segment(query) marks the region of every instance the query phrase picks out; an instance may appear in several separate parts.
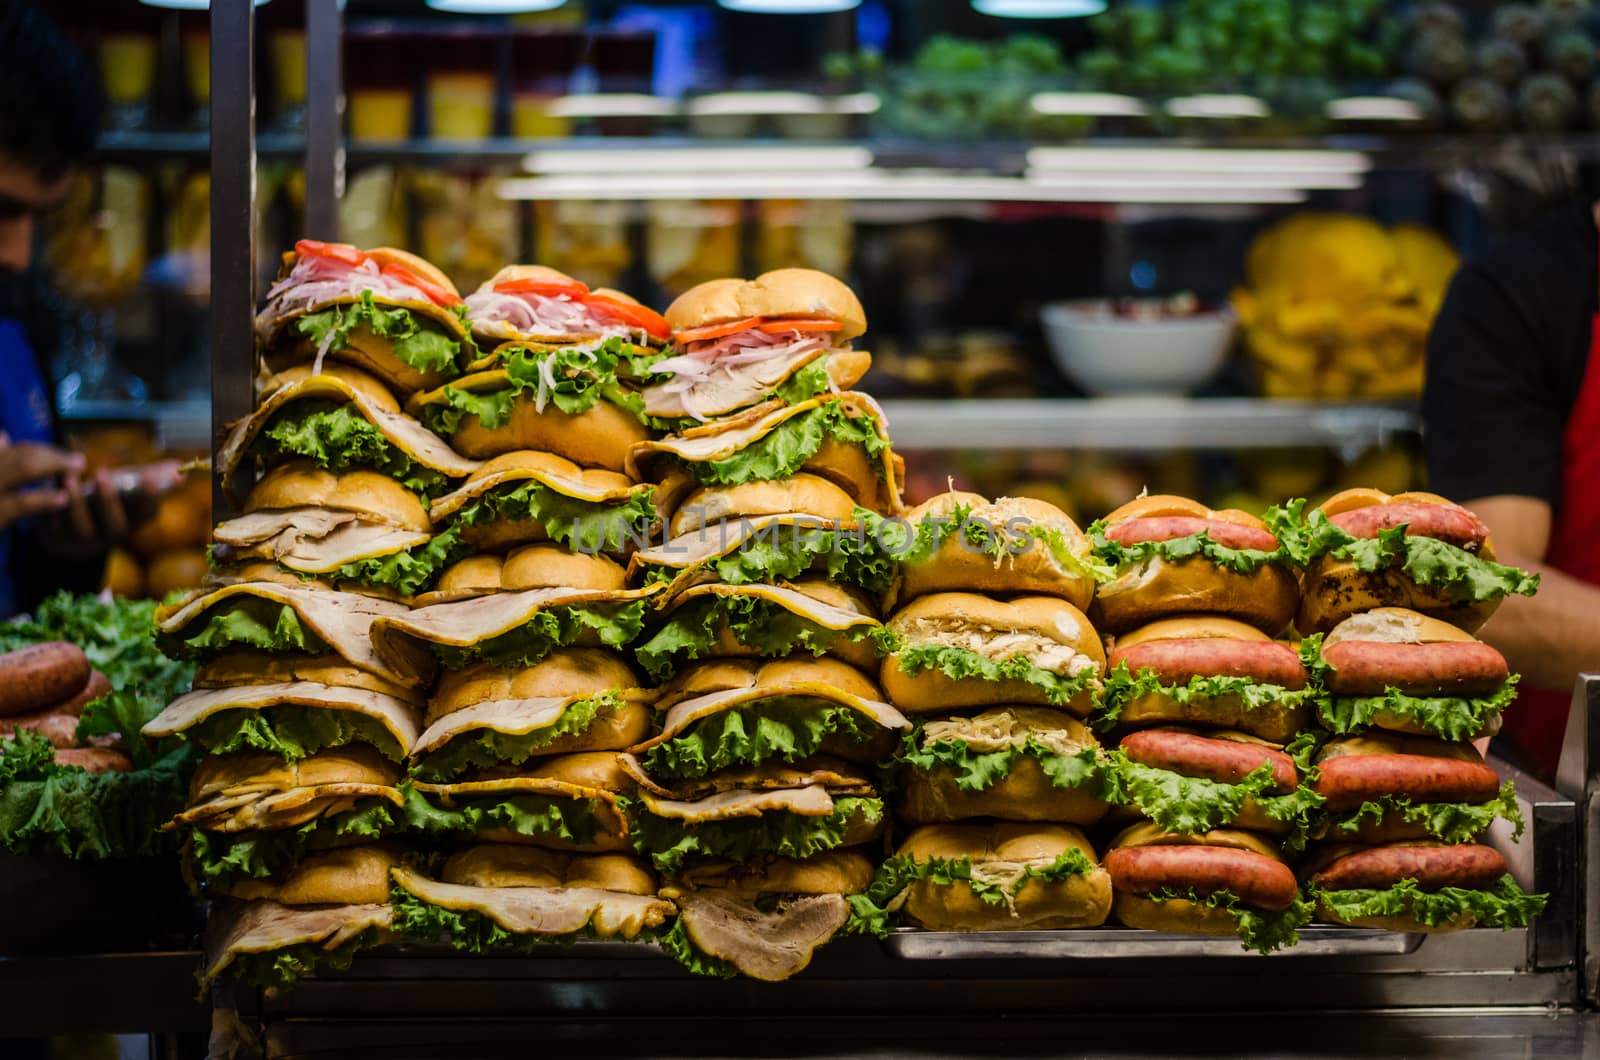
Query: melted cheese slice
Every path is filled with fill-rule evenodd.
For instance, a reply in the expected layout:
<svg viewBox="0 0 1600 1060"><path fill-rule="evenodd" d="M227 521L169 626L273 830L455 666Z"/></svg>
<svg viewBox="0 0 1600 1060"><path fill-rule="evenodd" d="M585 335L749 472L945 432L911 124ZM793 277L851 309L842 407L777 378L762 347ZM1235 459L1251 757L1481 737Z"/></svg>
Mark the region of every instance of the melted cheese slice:
<svg viewBox="0 0 1600 1060"><path fill-rule="evenodd" d="M391 873L396 884L426 903L459 912L473 912L488 918L514 935L565 936L586 930L600 938L634 939L647 930L660 926L676 912L672 903L652 895L638 895L586 887L478 887L434 881L402 866Z"/></svg>
<svg viewBox="0 0 1600 1060"><path fill-rule="evenodd" d="M397 698L366 689L339 687L299 681L191 691L175 700L140 730L144 736L155 738L171 736L193 728L212 716L231 710L262 710L284 705L295 705L358 713L379 721L396 740L403 755L418 741L419 725L416 710Z"/></svg>

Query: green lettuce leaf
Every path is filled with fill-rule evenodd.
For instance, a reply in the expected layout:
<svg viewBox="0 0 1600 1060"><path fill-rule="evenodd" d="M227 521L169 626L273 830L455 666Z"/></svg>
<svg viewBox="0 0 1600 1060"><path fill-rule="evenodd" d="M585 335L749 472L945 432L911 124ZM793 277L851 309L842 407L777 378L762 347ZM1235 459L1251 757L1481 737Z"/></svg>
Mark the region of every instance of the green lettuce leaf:
<svg viewBox="0 0 1600 1060"><path fill-rule="evenodd" d="M649 749L641 759L647 772L665 779L695 779L732 766L754 766L770 761L794 762L817 753L829 736L855 745L875 739L884 731L866 714L822 700L792 696L776 697L725 710L695 722L673 738Z"/></svg>
<svg viewBox="0 0 1600 1060"><path fill-rule="evenodd" d="M353 582L372 587L391 590L403 596L409 597L428 590L446 568L473 552L473 547L462 541L460 526L452 525L432 537L427 543L385 556L367 558L343 565L326 577L336 582ZM303 575L309 579L323 575Z"/></svg>
<svg viewBox="0 0 1600 1060"><path fill-rule="evenodd" d="M499 352L499 365L506 373L505 385L492 391L473 393L454 387L445 387L446 404L430 406L424 410L423 424L446 438L457 432L464 416L475 415L485 429L493 430L505 424L518 397L526 394L535 400L541 388L541 365L548 362L554 385L546 388L546 401L562 413L575 416L587 411L603 398L648 423L641 395L621 381L618 375L633 375L652 358L640 356L642 348L615 336L591 351L574 348L538 352L515 346Z"/></svg>
<svg viewBox="0 0 1600 1060"><path fill-rule="evenodd" d="M825 570L829 580L857 586L879 597L887 590L895 573L895 562L873 534L863 517L876 515L858 507L856 528L830 528L809 526L777 525L763 528L742 542L738 550L695 566L692 570L711 574L732 585L790 580L814 568ZM647 567L645 584L672 580L680 572L666 567Z"/></svg>
<svg viewBox="0 0 1600 1060"><path fill-rule="evenodd" d="M240 879L269 877L299 861L308 851L356 845L397 832L395 810L389 802L374 798L358 799L353 809L337 814L315 818L298 827L279 830L226 833L193 830L190 835L189 867L195 882L219 888Z"/></svg>
<svg viewBox="0 0 1600 1060"><path fill-rule="evenodd" d="M710 656L714 650L717 630L725 623L740 644L757 649L763 657L777 657L804 650L821 657L840 637L854 643L870 638L880 656L893 650L892 637L882 625L860 625L841 630L829 629L793 613L777 602L757 597L711 595L694 599L674 609L666 622L634 650L639 664L657 681L666 679L684 663Z"/></svg>
<svg viewBox="0 0 1600 1060"><path fill-rule="evenodd" d="M638 599L623 603L589 603L557 606L538 611L523 627L468 647L430 645L446 669L461 669L481 659L502 667L526 667L534 665L557 648L572 645L585 631L594 631L603 645L616 648L624 647L637 637L643 626L645 601Z"/></svg>
<svg viewBox="0 0 1600 1060"><path fill-rule="evenodd" d="M601 831L595 800L555 797L525 792L488 795L459 799L454 806L445 806L430 799L407 782L400 787L405 799L403 814L407 828L416 833L456 835L470 835L484 831L505 831L528 837L555 837L579 845L590 845Z"/></svg>
<svg viewBox="0 0 1600 1060"><path fill-rule="evenodd" d="M293 607L260 597L234 596L204 614L201 620L190 623L181 633L157 633L157 643L161 650L176 658L196 660L237 648L250 647L275 652L294 652L314 655L328 653L331 649L314 633L305 627Z"/></svg>
<svg viewBox="0 0 1600 1060"><path fill-rule="evenodd" d="M904 767L926 773L942 767L950 773L957 788L965 792L986 791L1009 775L1019 759L1029 757L1035 759L1054 787L1066 789L1093 785L1102 798L1110 794L1112 783L1110 772L1095 748L1089 747L1071 755L1059 754L1033 736L999 751L975 752L964 740L944 738L921 747L921 728L920 724L905 740L896 762Z"/></svg>
<svg viewBox="0 0 1600 1060"><path fill-rule="evenodd" d="M68 767L57 765L54 760L54 746L48 739L32 729L17 729L12 737L0 742L0 786L21 780L43 779L67 771Z"/></svg>
<svg viewBox="0 0 1600 1060"><path fill-rule="evenodd" d="M742 862L767 852L799 859L839 847L857 819L874 824L883 820L884 807L882 799L850 796L835 798L832 814L816 817L781 811L769 811L758 816L726 819L692 824L651 814L640 800L624 799L622 803L632 823L632 839L636 850L649 856L657 871L670 876L680 870L686 860L721 858Z"/></svg>
<svg viewBox="0 0 1600 1060"><path fill-rule="evenodd" d="M670 928L658 936L656 940L663 952L693 974L708 977L726 979L737 978L740 974L736 966L729 962L709 955L698 949L691 941L681 917L674 920Z"/></svg>
<svg viewBox="0 0 1600 1060"><path fill-rule="evenodd" d="M1299 897L1286 910L1275 912L1252 909L1242 904L1239 898L1230 892L1222 891L1202 896L1192 889L1181 890L1168 888L1145 896L1156 901L1181 899L1212 908L1225 909L1235 920L1238 935L1245 948L1264 954L1296 944L1299 938L1298 929L1308 924L1314 912L1314 903Z"/></svg>
<svg viewBox="0 0 1600 1060"><path fill-rule="evenodd" d="M489 729L481 729L454 737L441 748L427 755L411 768L411 775L425 782L441 783L450 781L470 771L505 764L517 765L522 763L559 738L580 733L588 729L602 711L612 711L622 708L622 697L615 689L571 704L555 724L520 735L504 733Z"/></svg>
<svg viewBox="0 0 1600 1060"><path fill-rule="evenodd" d="M165 657L157 647L153 638L155 601L134 601L58 592L40 603L31 618L16 619L0 625L0 652L50 640L65 640L76 644L86 652L92 666L105 674L115 689L132 689L162 705L189 690L194 666Z"/></svg>
<svg viewBox="0 0 1600 1060"><path fill-rule="evenodd" d="M310 978L323 971L348 969L359 951L381 944L383 933L375 928L368 928L331 950L318 943L304 943L262 953L238 954L230 967L241 983L266 989L286 990L303 979Z"/></svg>
<svg viewBox="0 0 1600 1060"><path fill-rule="evenodd" d="M183 809L187 801L187 778L193 766L193 754L189 748L178 747L160 759L134 772L91 774L81 768L60 766L42 759L41 737L25 732L17 740L4 743L0 769L12 771L10 779L0 773L0 848L19 854L57 854L70 858L129 858L169 852L177 848L176 834L159 832L159 826ZM15 779L27 773L31 779Z"/></svg>
<svg viewBox="0 0 1600 1060"><path fill-rule="evenodd" d="M520 934L509 931L487 916L472 910L455 911L432 905L397 885L391 888L390 903L394 911L394 933L427 942L441 942L448 938L455 949L475 954L531 953L544 946L569 944L583 938L602 938L588 923L579 931L557 937L534 934ZM647 941L654 936L647 929L636 941Z"/></svg>
<svg viewBox="0 0 1600 1060"><path fill-rule="evenodd" d="M1389 713L1417 724L1428 732L1450 741L1468 740L1477 737L1488 723L1514 701L1518 675L1513 675L1494 695L1479 698L1411 696L1390 687L1383 695L1362 697L1332 696L1318 702L1318 713L1323 725L1333 733L1344 734L1365 730L1380 713Z"/></svg>
<svg viewBox="0 0 1600 1060"><path fill-rule="evenodd" d="M1126 704L1144 695L1159 693L1185 705L1193 700L1237 696L1245 710L1259 710L1278 704L1293 708L1305 702L1319 703L1320 694L1310 681L1304 689L1293 690L1243 677L1195 675L1184 685L1165 685L1154 671L1142 667L1137 677L1131 674L1123 661L1107 675L1099 712L1093 723L1096 729L1104 731L1112 727Z"/></svg>
<svg viewBox="0 0 1600 1060"><path fill-rule="evenodd" d="M1413 879L1404 879L1391 888L1334 890L1308 888L1308 895L1336 916L1349 920L1369 917L1410 916L1431 927L1447 922L1464 912L1474 913L1477 927L1510 929L1522 927L1545 907L1549 895L1524 893L1508 873L1487 891L1444 886L1436 891L1423 891Z"/></svg>
<svg viewBox="0 0 1600 1060"><path fill-rule="evenodd" d="M989 681L1020 680L1042 692L1051 704L1064 705L1083 692L1099 688L1099 675L1089 670L1075 677L1062 676L1038 667L1020 655L1003 660L990 659L966 649L939 645L916 645L899 649L898 664L903 673L914 675L930 668L936 668L953 680L976 678Z"/></svg>
<svg viewBox="0 0 1600 1060"><path fill-rule="evenodd" d="M1132 761L1119 749L1112 752L1117 791L1112 801L1137 808L1166 831L1192 835L1231 824L1247 798L1253 798L1266 816L1291 828L1288 845L1293 851L1302 847L1312 814L1324 804L1324 797L1304 785L1285 795L1276 796L1263 794L1273 788L1272 765L1266 762L1238 782L1230 784L1205 778L1187 776Z"/></svg>
<svg viewBox="0 0 1600 1060"><path fill-rule="evenodd" d="M919 566L930 561L948 539L959 533L964 538L964 548L999 560L1003 552L1018 556L1034 547L1047 547L1058 566L1067 571L1105 581L1114 576L1115 571L1096 556L1092 550L1076 551L1060 528L1031 524L993 526L986 520L974 518L970 506L957 504L947 515L920 519L914 529L901 519L885 518L869 511L860 515L882 548L903 567Z"/></svg>
<svg viewBox="0 0 1600 1060"><path fill-rule="evenodd" d="M1408 535L1406 525L1380 531L1374 538L1360 540L1330 521L1324 513L1315 509L1296 524L1297 510L1290 510L1275 527L1299 564L1305 566L1324 555L1351 562L1360 572L1373 573L1399 566L1415 583L1441 592L1457 604L1499 599L1510 594L1535 595L1540 576L1494 562L1438 539Z"/></svg>
<svg viewBox="0 0 1600 1060"><path fill-rule="evenodd" d="M464 505L452 519L452 529L486 524L497 520L530 521L541 523L550 539L580 553L621 552L629 542L639 547L647 547L649 530L657 518L651 490L639 491L620 503L598 503L570 497L534 480L526 480L513 486L501 486Z"/></svg>
<svg viewBox="0 0 1600 1060"><path fill-rule="evenodd" d="M926 879L939 886L966 885L977 897L990 906L1009 906L1031 879L1050 883L1093 872L1096 866L1076 847L1063 852L1047 865L1025 867L1020 874L1010 879L985 879L980 869L976 875L971 857L948 859L934 857L921 862L909 855L893 855L882 861L866 894L847 896L852 915L841 933L886 936L898 922L901 894L914 883Z"/></svg>
<svg viewBox="0 0 1600 1060"><path fill-rule="evenodd" d="M371 291L363 291L358 302L334 306L298 317L289 326L319 350L330 332L334 334L328 349L336 351L347 349L349 333L365 323L374 335L390 339L397 359L418 372L441 372L452 376L459 373L458 364L463 345L469 349L465 361L476 357L476 349L470 338L458 340L445 333L437 323L401 307L377 305Z"/></svg>
<svg viewBox="0 0 1600 1060"><path fill-rule="evenodd" d="M371 745L386 757L397 762L405 760L407 749L378 719L355 711L285 704L259 710L241 709L222 711L212 715L182 735L209 754L222 754L248 750L274 753L289 762L295 762L325 749L359 743Z"/></svg>
<svg viewBox="0 0 1600 1060"><path fill-rule="evenodd" d="M1108 522L1103 518L1090 525L1087 532L1094 551L1111 575L1100 579L1106 581L1153 558L1159 558L1168 562L1178 562L1199 556L1222 568L1247 576L1267 564L1288 565L1289 560L1281 541L1278 549L1267 551L1252 549L1236 549L1217 543L1206 531L1165 541L1121 544L1106 537Z"/></svg>
<svg viewBox="0 0 1600 1060"><path fill-rule="evenodd" d="M318 400L294 402L274 415L252 443L249 453L270 462L280 457L310 457L318 467L336 472L354 469L375 469L396 479L408 489L426 499L436 497L450 490L450 480L442 473L418 463L394 445L350 403Z"/></svg>
<svg viewBox="0 0 1600 1060"><path fill-rule="evenodd" d="M1408 823L1423 825L1431 836L1443 842L1454 844L1469 842L1488 829L1496 817L1503 817L1514 824L1513 842L1520 839L1525 827L1512 782L1506 781L1496 798L1484 803L1418 803L1406 798L1390 797L1365 802L1356 811L1327 816L1319 833L1333 839L1340 838L1339 832L1356 832L1364 819L1371 817L1374 824L1380 824L1392 813Z"/></svg>
<svg viewBox="0 0 1600 1060"><path fill-rule="evenodd" d="M74 733L77 743L87 745L96 737L116 737L138 771L153 766L157 760L170 753L180 743L178 739L151 741L142 736L141 729L164 709L164 703L141 690L125 686L86 704Z"/></svg>
<svg viewBox="0 0 1600 1060"><path fill-rule="evenodd" d="M723 460L681 462L702 484L735 485L756 480L780 480L793 476L829 437L841 443L862 446L881 477L884 472L881 455L890 445L878 434L876 417L851 415L843 403L833 401L786 420L750 446Z"/></svg>

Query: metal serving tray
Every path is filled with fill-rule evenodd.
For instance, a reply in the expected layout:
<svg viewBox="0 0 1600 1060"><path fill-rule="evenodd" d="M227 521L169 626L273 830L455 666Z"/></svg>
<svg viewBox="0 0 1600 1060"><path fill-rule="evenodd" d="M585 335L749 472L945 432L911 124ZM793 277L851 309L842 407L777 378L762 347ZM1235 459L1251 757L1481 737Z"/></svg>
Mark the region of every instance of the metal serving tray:
<svg viewBox="0 0 1600 1060"><path fill-rule="evenodd" d="M1244 950L1235 937L1200 937L1122 928L1101 928L1051 931L985 932L934 932L900 928L883 943L890 954L905 960L1049 959L1093 959L1185 957L1232 957L1256 960L1260 955ZM1313 927L1300 930L1300 943L1273 955L1287 957L1407 955L1415 951L1424 940L1421 934L1334 927Z"/></svg>

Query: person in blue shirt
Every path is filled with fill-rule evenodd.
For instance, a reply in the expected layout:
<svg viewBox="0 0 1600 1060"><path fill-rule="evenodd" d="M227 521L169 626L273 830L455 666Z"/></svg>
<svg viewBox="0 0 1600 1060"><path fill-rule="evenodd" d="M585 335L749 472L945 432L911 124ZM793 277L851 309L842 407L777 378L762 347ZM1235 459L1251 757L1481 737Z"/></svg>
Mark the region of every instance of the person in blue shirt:
<svg viewBox="0 0 1600 1060"><path fill-rule="evenodd" d="M53 588L90 589L98 584L106 549L128 533L125 497L158 493L176 483L176 465L162 464L140 469L135 490L120 493L107 470L86 477L84 456L58 448L43 355L53 348L40 339L49 331L49 314L39 301L37 279L30 274L38 219L65 199L77 169L94 150L101 123L102 95L95 68L52 22L25 0L0 0L0 616L16 613Z"/></svg>

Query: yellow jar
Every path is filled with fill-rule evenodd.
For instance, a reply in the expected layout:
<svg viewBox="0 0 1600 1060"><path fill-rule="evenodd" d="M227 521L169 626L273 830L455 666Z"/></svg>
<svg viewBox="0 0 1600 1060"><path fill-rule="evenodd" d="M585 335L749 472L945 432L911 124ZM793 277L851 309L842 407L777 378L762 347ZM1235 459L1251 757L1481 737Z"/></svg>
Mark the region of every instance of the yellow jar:
<svg viewBox="0 0 1600 1060"><path fill-rule="evenodd" d="M99 42L98 53L103 83L108 98L113 104L123 105L143 103L148 97L153 84L156 61L157 39L150 35L127 33L116 33L103 36Z"/></svg>
<svg viewBox="0 0 1600 1060"><path fill-rule="evenodd" d="M431 73L428 80L430 131L433 138L471 140L488 138L493 131L494 83L493 73L468 72Z"/></svg>
<svg viewBox="0 0 1600 1060"><path fill-rule="evenodd" d="M350 131L353 139L372 141L404 141L409 137L411 125L412 92L402 89L361 89L353 92L350 99Z"/></svg>

